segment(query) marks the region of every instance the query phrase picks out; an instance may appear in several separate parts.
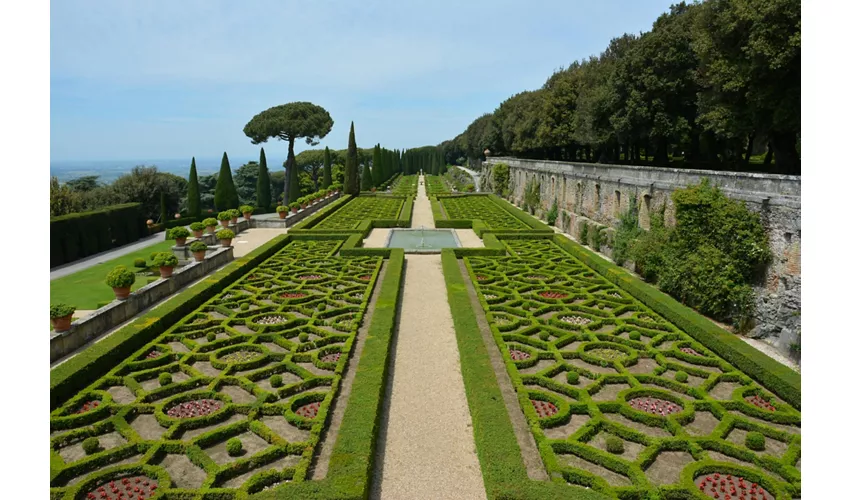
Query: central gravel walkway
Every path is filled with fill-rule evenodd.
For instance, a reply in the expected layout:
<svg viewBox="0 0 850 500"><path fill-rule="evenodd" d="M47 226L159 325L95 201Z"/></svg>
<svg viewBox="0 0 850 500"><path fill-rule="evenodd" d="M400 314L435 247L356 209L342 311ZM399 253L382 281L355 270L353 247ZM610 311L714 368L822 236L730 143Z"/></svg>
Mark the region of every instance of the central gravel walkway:
<svg viewBox="0 0 850 500"><path fill-rule="evenodd" d="M460 368L459 354L442 271L440 255L411 255L407 256L399 324L389 386L388 413L376 461L378 465L371 498L398 499L485 499L486 495L473 437L472 426ZM413 227L434 228L434 223L424 186L420 185L413 213Z"/></svg>

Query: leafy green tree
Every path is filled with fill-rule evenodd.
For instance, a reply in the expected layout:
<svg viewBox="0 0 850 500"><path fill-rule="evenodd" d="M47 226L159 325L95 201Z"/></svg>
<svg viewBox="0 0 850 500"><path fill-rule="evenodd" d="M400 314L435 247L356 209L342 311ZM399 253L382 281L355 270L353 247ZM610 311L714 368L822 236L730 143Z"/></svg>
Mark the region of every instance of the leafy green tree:
<svg viewBox="0 0 850 500"><path fill-rule="evenodd" d="M78 192L83 192L93 190L99 186L98 180L99 176L93 175L88 176L84 176L74 179L68 180L65 184L71 189Z"/></svg>
<svg viewBox="0 0 850 500"><path fill-rule="evenodd" d="M257 192L257 187L259 179L260 169L259 163L255 161L250 161L236 169L234 176L234 184L241 204L251 204L259 207L263 205L258 203L255 197Z"/></svg>
<svg viewBox="0 0 850 500"><path fill-rule="evenodd" d="M330 152L327 145L324 151L323 166L323 174L322 189L328 189L332 183L331 158Z"/></svg>
<svg viewBox="0 0 850 500"><path fill-rule="evenodd" d="M196 165L194 156L191 162L188 185L187 201L188 215L191 217L200 217L201 213L201 196Z"/></svg>
<svg viewBox="0 0 850 500"><path fill-rule="evenodd" d="M288 154L286 162L286 176L287 184L284 200L285 205L299 196L300 189L298 185L297 167L295 158L294 147L295 140L303 138L308 145L317 145L319 139L324 138L330 131L333 125L333 120L327 111L323 108L308 102L294 102L270 108L256 115L245 125L243 132L251 139L253 144L261 144L274 137L288 142Z"/></svg>
<svg viewBox="0 0 850 500"><path fill-rule="evenodd" d="M118 203L139 202L142 206L144 218L157 220L160 216L160 193L164 192L166 196L167 209L170 214L179 211L180 200L187 191L188 183L186 179L180 176L159 171L155 166L138 166L133 168L131 172L122 175L111 184L112 200Z"/></svg>
<svg viewBox="0 0 850 500"><path fill-rule="evenodd" d="M271 195L271 187L268 168L264 148L261 148L259 166L257 177L256 191L257 203L258 207L262 207L264 209L268 209L271 205L272 196Z"/></svg>
<svg viewBox="0 0 850 500"><path fill-rule="evenodd" d="M217 211L220 211L239 208L239 200L232 176L228 157L226 151L223 155L215 189L215 207Z"/></svg>
<svg viewBox="0 0 850 500"><path fill-rule="evenodd" d="M355 195L359 194L360 190L359 168L358 161L358 152L355 139L354 125L352 120L349 135L348 148L345 166L345 173L344 194Z"/></svg>

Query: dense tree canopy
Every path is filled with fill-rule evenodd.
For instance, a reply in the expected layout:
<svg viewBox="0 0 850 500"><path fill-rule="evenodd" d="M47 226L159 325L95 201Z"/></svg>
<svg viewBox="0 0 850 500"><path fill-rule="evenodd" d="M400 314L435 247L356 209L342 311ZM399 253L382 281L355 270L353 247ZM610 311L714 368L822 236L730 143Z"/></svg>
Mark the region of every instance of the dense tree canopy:
<svg viewBox="0 0 850 500"><path fill-rule="evenodd" d="M801 39L800 0L707 0L693 4L677 3L656 20L651 31L636 36L628 34L612 39L605 52L556 71L539 90L522 92L507 99L493 112L485 114L471 123L462 134L439 145L449 164L463 156L479 162L488 148L492 154L577 161L650 163L686 167L740 169L799 174Z"/></svg>

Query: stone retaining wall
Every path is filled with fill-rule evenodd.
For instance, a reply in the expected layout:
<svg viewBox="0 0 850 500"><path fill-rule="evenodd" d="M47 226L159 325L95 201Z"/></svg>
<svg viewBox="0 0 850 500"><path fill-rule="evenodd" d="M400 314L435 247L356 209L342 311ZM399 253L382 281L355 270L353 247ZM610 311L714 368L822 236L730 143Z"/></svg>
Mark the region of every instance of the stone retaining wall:
<svg viewBox="0 0 850 500"><path fill-rule="evenodd" d="M175 293L184 287L234 259L232 247L221 247L207 252L204 262L192 262L184 267L177 269L170 278L160 279L135 291L124 301L115 300L107 305L95 311L88 316L72 323L72 329L61 333L51 332L50 345L50 355L51 363L69 354L129 319L159 301Z"/></svg>
<svg viewBox="0 0 850 500"><path fill-rule="evenodd" d="M509 199L521 207L526 186L536 178L540 186L540 210L545 213L557 202L559 213L557 226L577 237L584 219L604 227L614 227L620 214L628 209L630 196L637 198L640 226L649 228L650 212L665 207L665 224L676 224L671 194L676 189L699 183L702 178L707 178L731 198L744 201L750 210L760 213L768 233L773 259L757 288L756 327L747 335L764 340L787 354L792 343L798 342L801 322L800 309L801 271L801 177L784 175L565 162L502 157L489 159L482 164L482 190L492 191L492 166L499 162L510 166Z"/></svg>
<svg viewBox="0 0 850 500"><path fill-rule="evenodd" d="M273 214L273 217L252 217L251 221L251 227L264 228L286 228L291 227L298 222L314 213L318 210L338 199L343 194L337 193L326 198L294 214L290 212L285 219L280 219L278 214Z"/></svg>

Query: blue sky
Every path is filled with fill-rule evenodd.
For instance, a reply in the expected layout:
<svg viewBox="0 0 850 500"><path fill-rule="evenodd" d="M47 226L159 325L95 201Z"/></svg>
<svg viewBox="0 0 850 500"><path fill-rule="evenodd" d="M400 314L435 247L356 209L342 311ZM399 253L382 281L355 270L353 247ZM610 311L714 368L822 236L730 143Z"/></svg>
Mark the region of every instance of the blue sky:
<svg viewBox="0 0 850 500"><path fill-rule="evenodd" d="M514 93L539 88L555 69L604 50L612 37L649 30L656 17L670 6L671 0L547 1L339 1L207 1L64 0L51 2L50 46L51 90L51 161L159 159L198 157L251 156L259 151L241 131L253 115L269 107L294 101L309 101L328 109L336 124L321 144L336 149L346 148L349 124L354 120L358 145L369 148L378 142L388 148L405 148L437 143L460 134L473 119L495 108ZM265 145L267 153L283 157L286 145L275 140ZM308 147L300 140L297 151Z"/></svg>

